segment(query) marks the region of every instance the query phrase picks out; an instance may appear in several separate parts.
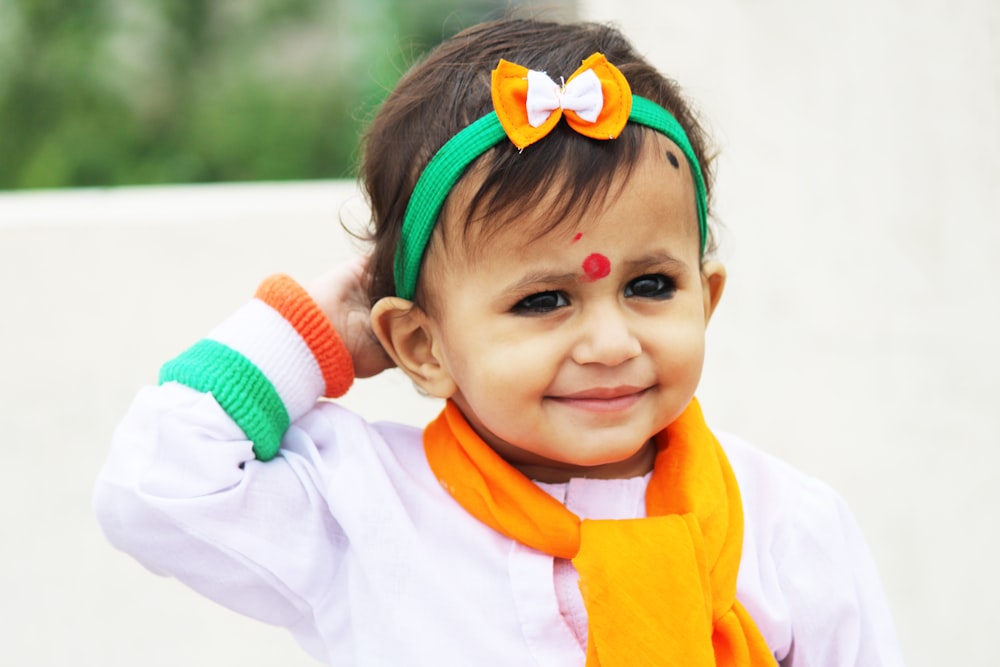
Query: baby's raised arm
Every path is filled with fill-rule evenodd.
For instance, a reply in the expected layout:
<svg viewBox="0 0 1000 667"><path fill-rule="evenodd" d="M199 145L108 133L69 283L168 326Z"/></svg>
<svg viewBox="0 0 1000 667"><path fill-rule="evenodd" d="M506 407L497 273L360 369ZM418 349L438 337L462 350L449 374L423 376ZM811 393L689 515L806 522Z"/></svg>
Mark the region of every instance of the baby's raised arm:
<svg viewBox="0 0 1000 667"><path fill-rule="evenodd" d="M341 554L348 542L347 529L334 512L345 485L332 482L342 474L335 466L364 466L381 437L377 429L343 409L317 401L345 393L355 374L371 376L392 365L371 333L362 285L364 258L341 266L312 284L310 293L286 276L269 277L250 301L200 341L161 368L160 385L140 391L114 435L112 450L95 487L94 504L100 522L110 541L155 572L172 575L207 596L242 613L274 624L295 627L333 587ZM313 431L328 434L319 445L294 424L310 417Z"/></svg>

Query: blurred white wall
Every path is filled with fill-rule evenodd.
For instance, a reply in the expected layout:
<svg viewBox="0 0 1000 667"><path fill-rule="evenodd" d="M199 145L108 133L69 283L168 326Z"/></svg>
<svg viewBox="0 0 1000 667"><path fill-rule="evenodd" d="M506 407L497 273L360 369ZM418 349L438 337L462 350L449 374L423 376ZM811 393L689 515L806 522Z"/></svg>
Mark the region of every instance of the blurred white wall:
<svg viewBox="0 0 1000 667"><path fill-rule="evenodd" d="M990 638L995 635L992 606L1000 591L993 575L1000 545L997 492L1000 460L1000 124L1000 4L993 0L843 0L836 2L777 0L582 0L584 18L616 22L650 60L683 86L700 111L719 148L716 214L723 226L721 255L730 270L726 294L710 328L709 355L700 397L715 425L737 432L834 485L848 498L877 556L910 667L997 664Z"/></svg>
<svg viewBox="0 0 1000 667"><path fill-rule="evenodd" d="M716 207L731 284L713 324L701 401L714 425L737 432L837 487L851 502L879 562L911 667L992 663L992 603L1000 591L991 574L998 548L995 485L1000 425L998 277L1000 192L1000 5L985 0L926 3L883 0L834 2L608 0L583 3L585 16L616 20L657 65L681 82L702 110L721 151ZM0 327L0 428L6 437L0 469L0 519L5 530L0 551L0 665L200 666L314 665L284 633L225 611L170 580L154 577L104 543L90 511L90 490L114 427L139 385L155 381L157 368L245 301L263 276L278 270L306 279L353 251L337 220L360 224L364 209L351 183L317 183L0 194L0 278L6 289ZM347 401L367 416L421 423L438 407L417 398L404 379L390 374L353 389Z"/></svg>

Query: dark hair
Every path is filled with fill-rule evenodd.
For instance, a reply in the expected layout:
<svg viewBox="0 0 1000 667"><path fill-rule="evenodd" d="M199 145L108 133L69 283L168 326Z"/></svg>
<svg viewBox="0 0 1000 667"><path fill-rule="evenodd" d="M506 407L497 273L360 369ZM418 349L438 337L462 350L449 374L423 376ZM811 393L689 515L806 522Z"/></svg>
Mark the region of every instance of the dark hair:
<svg viewBox="0 0 1000 667"><path fill-rule="evenodd" d="M361 177L372 212L373 227L370 238L374 245L369 265L369 296L372 302L397 293L392 269L404 213L417 178L438 149L460 130L491 111L490 76L501 58L555 77L571 74L591 53L601 52L622 71L634 93L658 103L673 114L687 134L706 180L706 195L711 195L711 170L706 151L707 137L673 80L667 79L641 57L617 29L596 23L559 23L522 19L508 19L476 25L448 39L407 72L383 104L365 136ZM550 227L538 230L540 235L555 227L570 214L607 195L609 185L619 168L630 168L638 159L644 129L630 122L616 141L587 140L561 123L544 140L520 152L511 142L502 142L469 166L483 179L477 192L473 193L466 223L486 217L500 225L516 217L513 213L538 204L546 192L562 192L553 208Z"/></svg>

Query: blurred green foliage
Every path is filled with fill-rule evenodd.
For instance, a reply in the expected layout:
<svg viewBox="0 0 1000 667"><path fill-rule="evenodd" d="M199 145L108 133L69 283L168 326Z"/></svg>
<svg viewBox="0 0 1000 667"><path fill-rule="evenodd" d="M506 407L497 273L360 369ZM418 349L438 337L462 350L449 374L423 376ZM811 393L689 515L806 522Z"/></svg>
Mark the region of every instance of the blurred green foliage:
<svg viewBox="0 0 1000 667"><path fill-rule="evenodd" d="M472 23L502 14L512 3L493 0L148 0L0 0L0 189L353 177L359 136L366 119L409 64L434 44Z"/></svg>

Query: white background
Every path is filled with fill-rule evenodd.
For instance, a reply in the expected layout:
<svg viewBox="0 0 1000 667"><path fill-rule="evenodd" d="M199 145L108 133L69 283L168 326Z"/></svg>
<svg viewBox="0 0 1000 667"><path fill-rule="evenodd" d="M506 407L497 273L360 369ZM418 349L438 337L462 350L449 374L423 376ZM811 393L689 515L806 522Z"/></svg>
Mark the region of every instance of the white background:
<svg viewBox="0 0 1000 667"><path fill-rule="evenodd" d="M664 72L679 80L700 109L720 151L716 208L731 283L711 327L701 401L714 426L736 432L835 486L850 502L869 539L884 579L910 666L992 664L998 551L996 482L1000 425L998 273L1000 234L1000 4L988 0L831 2L609 0L582 3L585 16L617 22ZM116 424L139 385L155 381L157 369L247 299L262 276L280 270L305 280L352 250L337 222L359 225L365 218L362 203L349 183L131 189L0 195L0 277L4 290L0 337L0 432L5 436L0 474L0 665L285 665L314 665L284 633L225 611L169 580L157 578L105 544L90 510L90 490ZM353 389L348 402L369 416L419 423L434 411L396 374Z"/></svg>

